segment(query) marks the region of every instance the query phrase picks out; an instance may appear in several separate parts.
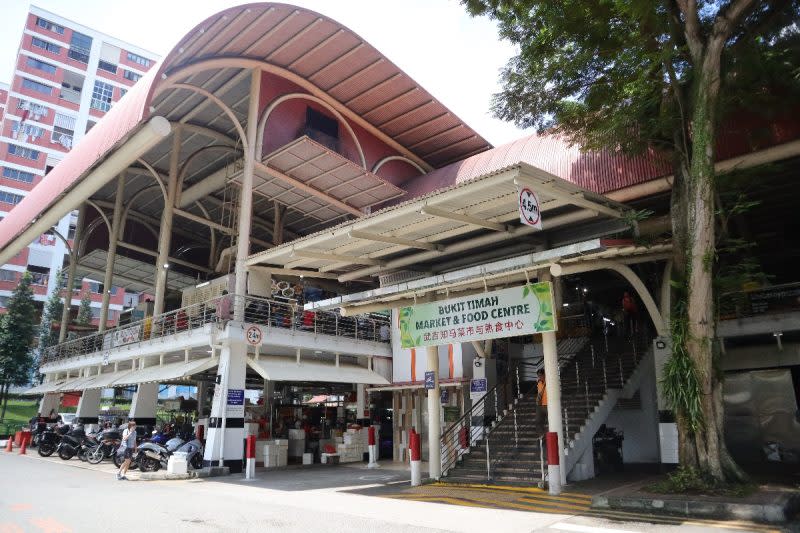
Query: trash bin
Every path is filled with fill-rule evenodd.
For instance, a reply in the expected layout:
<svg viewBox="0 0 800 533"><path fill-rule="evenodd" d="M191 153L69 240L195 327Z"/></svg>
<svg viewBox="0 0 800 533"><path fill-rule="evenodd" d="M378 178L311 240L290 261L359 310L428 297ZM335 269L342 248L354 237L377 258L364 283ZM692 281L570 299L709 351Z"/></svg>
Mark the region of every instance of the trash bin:
<svg viewBox="0 0 800 533"><path fill-rule="evenodd" d="M186 474L188 471L188 466L187 453L183 452L174 452L170 457L168 461L167 468L167 472L170 474Z"/></svg>

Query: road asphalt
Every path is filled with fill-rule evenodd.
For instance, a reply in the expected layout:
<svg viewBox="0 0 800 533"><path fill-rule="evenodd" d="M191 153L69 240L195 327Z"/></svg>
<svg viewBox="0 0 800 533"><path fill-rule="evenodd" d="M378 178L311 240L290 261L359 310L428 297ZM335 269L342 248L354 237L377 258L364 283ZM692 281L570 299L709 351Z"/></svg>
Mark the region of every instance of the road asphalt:
<svg viewBox="0 0 800 533"><path fill-rule="evenodd" d="M408 472L400 465L389 465L373 471L360 464L268 471L260 470L256 481L245 481L239 476L179 481L115 481L111 465L89 468L78 461L42 460L33 450L33 455L0 454L0 533L43 532L47 533L136 531L227 532L298 532L338 533L342 532L421 533L448 531L478 533L554 532L601 533L696 531L778 531L773 528L740 522L670 520L622 513L603 515L586 510L579 495L561 505L534 493L515 495L513 500L484 489L437 493L436 487L429 487L417 494L408 492Z"/></svg>

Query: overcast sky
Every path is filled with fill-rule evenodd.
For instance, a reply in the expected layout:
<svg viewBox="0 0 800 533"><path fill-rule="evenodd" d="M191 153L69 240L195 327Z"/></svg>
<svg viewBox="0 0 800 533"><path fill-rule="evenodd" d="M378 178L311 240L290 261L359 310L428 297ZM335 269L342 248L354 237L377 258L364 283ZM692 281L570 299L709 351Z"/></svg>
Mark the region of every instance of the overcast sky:
<svg viewBox="0 0 800 533"><path fill-rule="evenodd" d="M470 18L456 0L296 0L290 2L322 13L352 29L389 58L495 146L517 139L527 133L514 126L491 117L488 110L491 95L498 91L498 72L514 52L509 43L499 42L494 24L485 18ZM228 7L245 3L241 0L36 0L33 5L144 48L162 56L166 55L182 36L207 17ZM0 0L0 81L10 82L29 3L24 0Z"/></svg>

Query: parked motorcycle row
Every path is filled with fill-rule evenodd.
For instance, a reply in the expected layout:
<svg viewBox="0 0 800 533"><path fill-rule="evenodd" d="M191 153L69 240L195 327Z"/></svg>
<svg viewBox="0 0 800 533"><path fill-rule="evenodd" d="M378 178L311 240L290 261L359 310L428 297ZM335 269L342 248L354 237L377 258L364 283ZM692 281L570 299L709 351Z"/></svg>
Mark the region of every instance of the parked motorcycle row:
<svg viewBox="0 0 800 533"><path fill-rule="evenodd" d="M92 464L98 464L105 460L111 460L118 468L124 460L124 447L122 443L122 430L117 428L104 429L90 434L85 433L83 425L70 426L64 425L51 428L43 428L34 432L32 444L41 456L46 457L56 454L63 460L69 460L74 457ZM198 469L202 467L204 449L201 441L188 431L178 435L168 426L162 431L154 431L150 438L144 438L140 435L137 439L137 449L133 456L130 468L148 472L154 472L166 467L170 458L175 453L186 453L186 460L190 468Z"/></svg>

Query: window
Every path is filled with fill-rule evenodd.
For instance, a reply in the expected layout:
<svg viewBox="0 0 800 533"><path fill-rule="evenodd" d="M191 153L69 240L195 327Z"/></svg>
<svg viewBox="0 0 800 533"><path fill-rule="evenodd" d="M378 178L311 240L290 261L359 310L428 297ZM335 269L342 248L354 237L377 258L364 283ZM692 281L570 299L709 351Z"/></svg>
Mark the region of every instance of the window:
<svg viewBox="0 0 800 533"><path fill-rule="evenodd" d="M129 70L125 70L124 73L124 78L125 78L131 81L136 82L142 77L138 74Z"/></svg>
<svg viewBox="0 0 800 533"><path fill-rule="evenodd" d="M30 89L46 95L51 95L53 90L53 86L46 85L23 77L22 83L22 87Z"/></svg>
<svg viewBox="0 0 800 533"><path fill-rule="evenodd" d="M16 156L33 160L38 160L39 155L39 151L24 147L12 144L8 144L8 154Z"/></svg>
<svg viewBox="0 0 800 533"><path fill-rule="evenodd" d="M94 89L92 94L91 107L105 112L110 110L113 92L113 86L109 84L98 81L95 81Z"/></svg>
<svg viewBox="0 0 800 533"><path fill-rule="evenodd" d="M33 173L22 171L17 169L7 168L3 168L3 177L9 179L26 183L32 183L34 179L35 175Z"/></svg>
<svg viewBox="0 0 800 533"><path fill-rule="evenodd" d="M120 98L124 97L127 93L128 92L127 89L121 88L120 91Z"/></svg>
<svg viewBox="0 0 800 533"><path fill-rule="evenodd" d="M36 25L40 27L54 32L60 34L64 34L65 30L63 26L58 25L43 18L37 17Z"/></svg>
<svg viewBox="0 0 800 533"><path fill-rule="evenodd" d="M30 118L36 121L40 121L44 117L48 116L50 109L45 106L39 104L35 104L22 99L17 102L17 108L22 110L23 112L22 116L24 121Z"/></svg>
<svg viewBox="0 0 800 533"><path fill-rule="evenodd" d="M151 63L149 59L143 57L132 53L127 51L127 59L132 62L136 63L145 67L149 67Z"/></svg>
<svg viewBox="0 0 800 533"><path fill-rule="evenodd" d="M68 57L84 63L88 63L92 42L92 38L86 35L73 31L70 43L70 49L68 53Z"/></svg>
<svg viewBox="0 0 800 533"><path fill-rule="evenodd" d="M28 56L27 61L27 65L36 69L41 70L49 74L55 74L57 70L56 66L39 60Z"/></svg>
<svg viewBox="0 0 800 533"><path fill-rule="evenodd" d="M10 204L15 205L22 201L23 196L11 193L4 191L0 191L0 202L2 202Z"/></svg>
<svg viewBox="0 0 800 533"><path fill-rule="evenodd" d="M12 124L12 134L14 138L23 142L32 142L37 140L42 137L44 133L44 128L30 124L21 123L20 121L14 121Z"/></svg>
<svg viewBox="0 0 800 533"><path fill-rule="evenodd" d="M97 282L90 281L92 282L88 282L90 292L97 294L103 294L104 290L104 284ZM110 295L115 295L117 291L116 287L112 286L110 290Z"/></svg>
<svg viewBox="0 0 800 533"><path fill-rule="evenodd" d="M55 54L59 54L61 50L61 47L55 44L41 39L33 36L32 41L32 45L48 51Z"/></svg>
<svg viewBox="0 0 800 533"><path fill-rule="evenodd" d="M74 131L59 127L60 126L55 126L51 138L51 142L55 144L59 144L69 150L72 148L73 141Z"/></svg>
<svg viewBox="0 0 800 533"><path fill-rule="evenodd" d="M3 269L0 269L0 281L16 281L17 275L15 271Z"/></svg>
<svg viewBox="0 0 800 533"><path fill-rule="evenodd" d="M98 64L98 68L112 73L115 74L117 73L117 65L114 64L103 60L100 60Z"/></svg>

